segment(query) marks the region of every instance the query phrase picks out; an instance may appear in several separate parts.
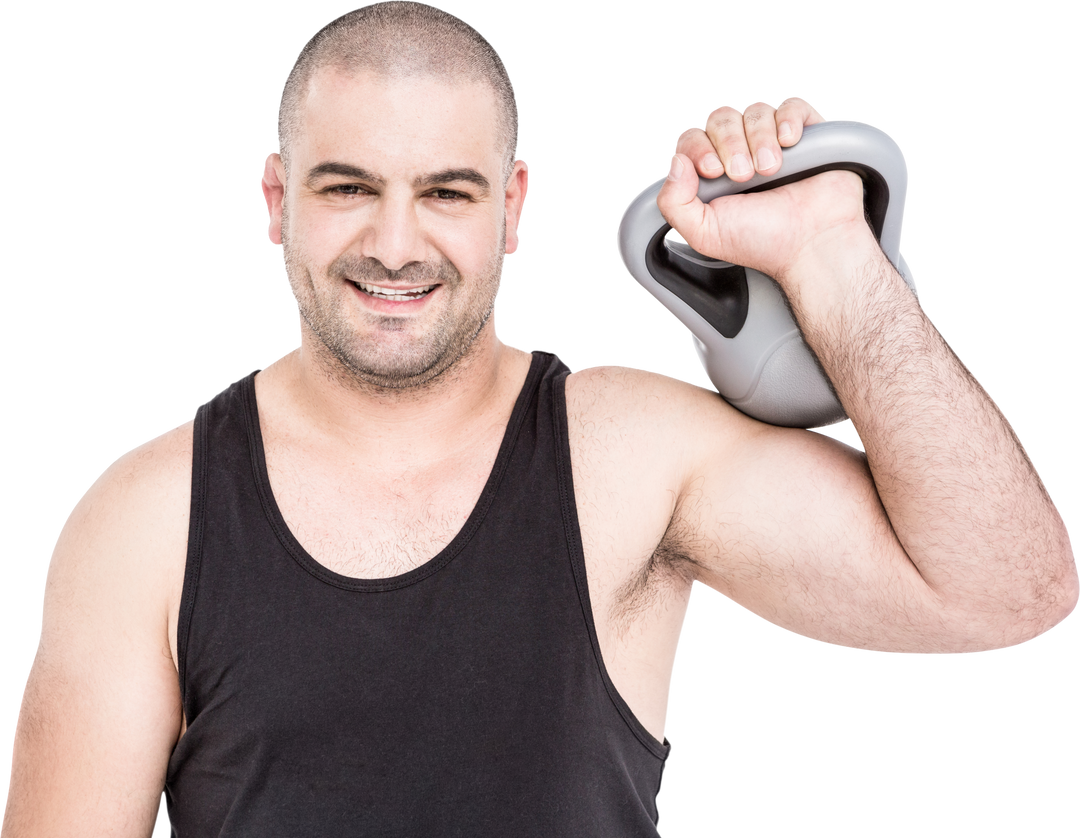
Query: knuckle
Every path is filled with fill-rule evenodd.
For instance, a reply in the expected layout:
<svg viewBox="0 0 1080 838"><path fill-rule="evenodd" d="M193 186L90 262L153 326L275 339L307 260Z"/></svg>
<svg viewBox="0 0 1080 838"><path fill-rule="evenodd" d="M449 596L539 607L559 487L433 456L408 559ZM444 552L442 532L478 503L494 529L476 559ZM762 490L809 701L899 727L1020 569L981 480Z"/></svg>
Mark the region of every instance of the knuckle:
<svg viewBox="0 0 1080 838"><path fill-rule="evenodd" d="M701 143L701 140L705 133L702 129L701 125L688 125L675 136L675 142L672 146L673 150L678 151L693 147Z"/></svg>
<svg viewBox="0 0 1080 838"><path fill-rule="evenodd" d="M683 132L679 137L676 146L676 152L686 154L692 157L703 152L707 148L711 148L711 144L706 133L700 129L696 128L690 128Z"/></svg>
<svg viewBox="0 0 1080 838"><path fill-rule="evenodd" d="M713 111L710 115L707 122L708 128L713 131L720 133L730 133L733 127L741 125L742 121L742 114L733 108L725 106Z"/></svg>
<svg viewBox="0 0 1080 838"><path fill-rule="evenodd" d="M784 100L781 104L781 108L788 108L804 106L807 104L800 98L796 97L792 97Z"/></svg>
<svg viewBox="0 0 1080 838"><path fill-rule="evenodd" d="M771 116L774 112L770 105L759 102L748 107L744 115L744 122L748 127L752 127L767 117Z"/></svg>

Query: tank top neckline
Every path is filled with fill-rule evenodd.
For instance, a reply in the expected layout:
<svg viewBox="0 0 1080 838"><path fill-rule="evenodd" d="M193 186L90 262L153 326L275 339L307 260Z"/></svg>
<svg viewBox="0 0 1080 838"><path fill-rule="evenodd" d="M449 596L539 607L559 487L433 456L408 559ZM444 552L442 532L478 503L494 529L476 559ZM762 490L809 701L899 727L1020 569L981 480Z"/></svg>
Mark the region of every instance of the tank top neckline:
<svg viewBox="0 0 1080 838"><path fill-rule="evenodd" d="M542 376L552 356L539 352L533 352L525 381L517 397L491 470L479 497L463 526L443 549L417 567L398 575L380 578L364 578L347 576L331 570L316 560L300 543L284 519L270 483L260 425L253 373L241 381L241 391L256 487L267 521L285 550L306 571L323 583L345 590L376 593L396 590L416 584L440 571L458 555L475 534L484 520L498 489L529 406L535 399Z"/></svg>

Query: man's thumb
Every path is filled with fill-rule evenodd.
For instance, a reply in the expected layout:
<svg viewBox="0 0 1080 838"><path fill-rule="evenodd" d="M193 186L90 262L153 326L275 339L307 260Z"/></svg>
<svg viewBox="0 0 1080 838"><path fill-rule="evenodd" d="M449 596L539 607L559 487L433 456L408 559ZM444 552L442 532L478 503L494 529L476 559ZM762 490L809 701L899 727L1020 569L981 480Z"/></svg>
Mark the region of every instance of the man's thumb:
<svg viewBox="0 0 1080 838"><path fill-rule="evenodd" d="M672 227L680 230L692 226L700 221L704 206L697 194L699 179L690 158L682 154L676 154L673 158L670 172L657 197L657 205L664 217Z"/></svg>

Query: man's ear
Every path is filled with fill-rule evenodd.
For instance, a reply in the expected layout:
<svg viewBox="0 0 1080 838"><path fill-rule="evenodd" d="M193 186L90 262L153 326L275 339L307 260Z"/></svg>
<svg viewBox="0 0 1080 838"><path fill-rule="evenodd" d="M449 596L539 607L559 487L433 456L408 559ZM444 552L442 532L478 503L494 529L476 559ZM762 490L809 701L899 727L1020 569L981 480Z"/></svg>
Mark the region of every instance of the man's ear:
<svg viewBox="0 0 1080 838"><path fill-rule="evenodd" d="M518 243L517 229L528 184L528 170L526 164L519 159L515 164L506 186L505 207L505 253L512 253L517 249Z"/></svg>
<svg viewBox="0 0 1080 838"><path fill-rule="evenodd" d="M274 244L282 244L281 230L282 210L285 188L285 178L284 167L279 154L273 153L267 157L262 180L262 189L267 205L270 217L269 231L269 238Z"/></svg>

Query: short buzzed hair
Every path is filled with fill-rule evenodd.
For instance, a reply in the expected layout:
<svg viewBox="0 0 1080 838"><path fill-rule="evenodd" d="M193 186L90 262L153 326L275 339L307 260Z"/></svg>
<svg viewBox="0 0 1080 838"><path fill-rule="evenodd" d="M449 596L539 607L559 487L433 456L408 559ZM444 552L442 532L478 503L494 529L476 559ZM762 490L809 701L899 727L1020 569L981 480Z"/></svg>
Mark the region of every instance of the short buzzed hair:
<svg viewBox="0 0 1080 838"><path fill-rule="evenodd" d="M312 76L323 67L334 67L351 74L369 70L389 78L428 76L486 83L495 95L498 112L500 141L504 144L505 177L509 177L513 165L517 138L517 110L513 91L507 72L497 53L479 33L456 17L433 7L415 2L384 2L361 8L341 16L320 30L304 47L286 82L281 101L278 126L281 157L287 170L291 145L300 130L302 104Z"/></svg>

